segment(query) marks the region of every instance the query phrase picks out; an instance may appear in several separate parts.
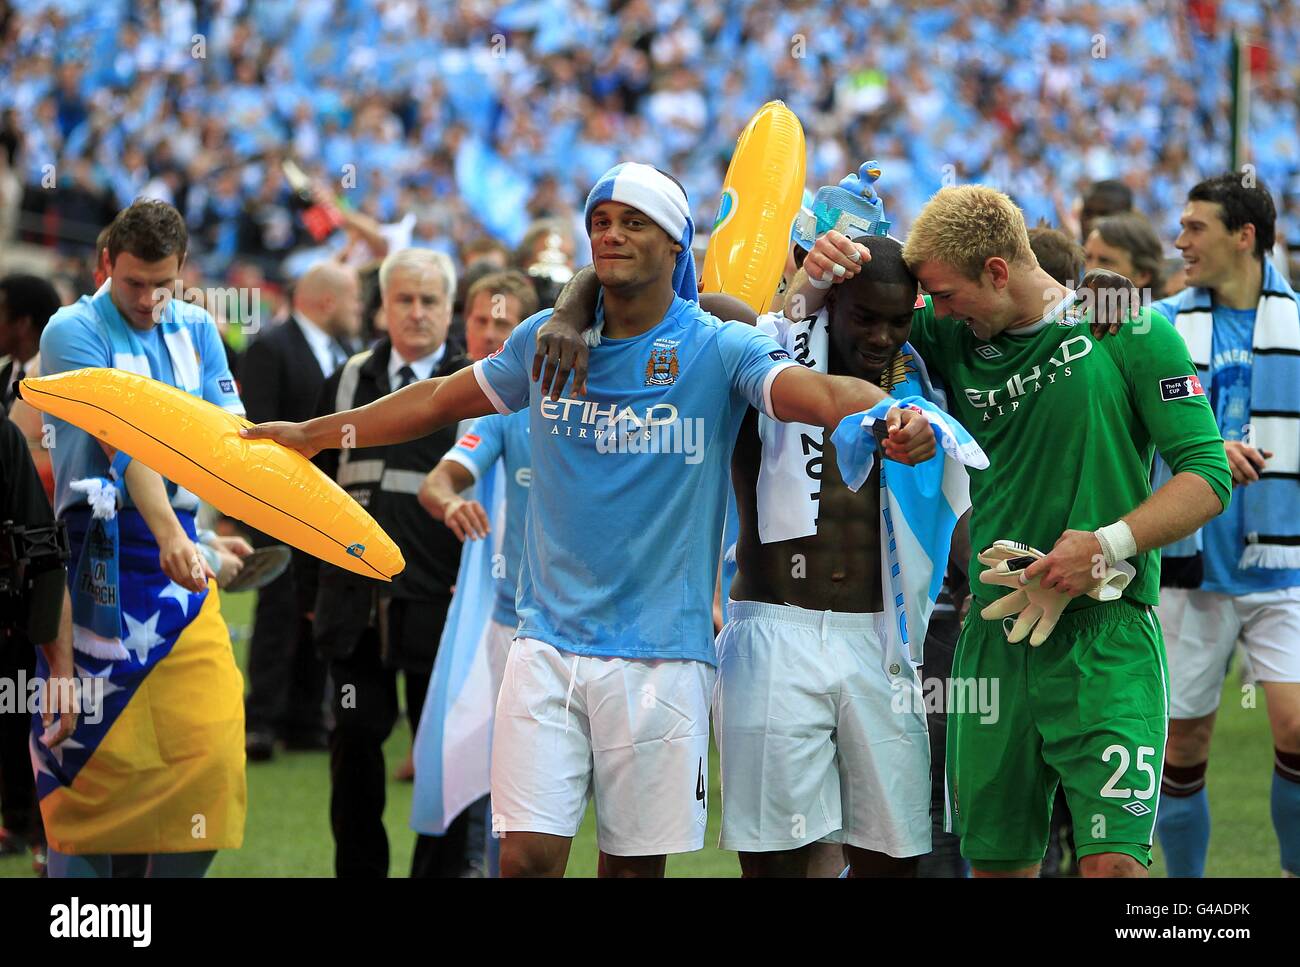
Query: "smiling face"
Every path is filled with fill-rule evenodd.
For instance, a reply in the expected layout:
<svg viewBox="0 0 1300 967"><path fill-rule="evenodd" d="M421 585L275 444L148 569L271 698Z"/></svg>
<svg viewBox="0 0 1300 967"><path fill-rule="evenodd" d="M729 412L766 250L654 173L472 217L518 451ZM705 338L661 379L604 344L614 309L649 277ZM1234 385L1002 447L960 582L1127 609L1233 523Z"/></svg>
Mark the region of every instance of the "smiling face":
<svg viewBox="0 0 1300 967"><path fill-rule="evenodd" d="M852 280L837 292L830 308L829 336L832 347L843 363L849 375L878 384L882 373L893 357L909 337L917 292L915 286L892 283Z"/></svg>
<svg viewBox="0 0 1300 967"><path fill-rule="evenodd" d="M590 229L592 259L598 279L605 288L615 290L626 289L631 290L661 284L671 284L677 254L682 248L672 241L666 232L640 210L616 202L608 201L600 204L593 210Z"/></svg>
<svg viewBox="0 0 1300 967"><path fill-rule="evenodd" d="M1014 305L1006 291L1008 265L1002 258L989 258L979 279L972 279L953 266L936 260L923 262L915 268L916 276L925 290L932 296L934 308L937 318L949 317L968 326L979 339L988 341L1002 331L1014 317Z"/></svg>
<svg viewBox="0 0 1300 967"><path fill-rule="evenodd" d="M1218 202L1202 201L1191 201L1186 206L1180 219L1181 231L1175 242L1184 259L1187 286L1215 288L1228 281L1236 271L1241 255L1252 253L1255 246L1255 226L1248 223L1235 231L1229 232L1224 224L1222 207Z"/></svg>
<svg viewBox="0 0 1300 967"><path fill-rule="evenodd" d="M159 320L163 309L177 287L183 259L175 255L151 262L144 261L126 251L121 251L109 268L111 273L110 297L121 315L136 329L147 331Z"/></svg>

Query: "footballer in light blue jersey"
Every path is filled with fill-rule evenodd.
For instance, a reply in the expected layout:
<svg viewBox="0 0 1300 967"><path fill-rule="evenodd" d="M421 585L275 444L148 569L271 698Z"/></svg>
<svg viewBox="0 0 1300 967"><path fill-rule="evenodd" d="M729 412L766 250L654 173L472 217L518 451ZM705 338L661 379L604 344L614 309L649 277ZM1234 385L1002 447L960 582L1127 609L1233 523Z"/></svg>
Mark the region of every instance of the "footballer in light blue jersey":
<svg viewBox="0 0 1300 967"><path fill-rule="evenodd" d="M503 576L497 579L493 621L513 628L517 625L516 596L520 561L522 557L526 514L531 484L531 466L528 412L521 410L507 416L496 414L478 418L443 459L455 462L466 468L477 483L497 459L501 459L506 476L505 507L506 518L501 550L505 565ZM491 495L479 494L481 500L491 500Z"/></svg>
<svg viewBox="0 0 1300 967"><path fill-rule="evenodd" d="M113 302L108 281L93 297L85 298L54 313L41 336L42 374L47 375L83 368L108 368L125 366L114 335L129 332L132 347L138 352L137 372L147 366L150 376L169 385L187 388L174 366L174 353L193 354L190 393L240 416L244 411L215 321L204 308L175 299L168 300L160 315L159 324L143 329L129 324ZM56 483L55 510L60 516L74 505L84 505L85 497L69 489L71 481L89 477L108 477L110 463L98 441L88 433L51 416L57 445L50 448ZM195 510L197 498L168 481L167 488L175 509ZM135 506L128 488L122 487L121 494L125 506ZM173 329L181 338L164 336Z"/></svg>
<svg viewBox="0 0 1300 967"><path fill-rule="evenodd" d="M604 340L590 352L587 397L550 400L530 377L538 329L550 316L549 309L520 324L499 353L474 365L480 386L501 414L527 409L531 439L533 479L517 596L520 638L534 638L577 655L642 659L689 659L715 664L712 606L732 450L744 412L751 404L771 416L770 389L776 374L794 363L776 341L747 325L721 322L693 303L676 296L662 322L637 337Z"/></svg>

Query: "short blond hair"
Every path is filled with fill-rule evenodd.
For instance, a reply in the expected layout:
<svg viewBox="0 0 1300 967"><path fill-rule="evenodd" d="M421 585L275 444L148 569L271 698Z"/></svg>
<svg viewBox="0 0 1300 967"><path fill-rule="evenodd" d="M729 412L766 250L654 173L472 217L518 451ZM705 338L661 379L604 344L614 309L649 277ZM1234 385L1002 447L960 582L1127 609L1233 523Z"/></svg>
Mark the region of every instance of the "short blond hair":
<svg viewBox="0 0 1300 967"><path fill-rule="evenodd" d="M1011 264L1033 264L1034 260L1023 213L1006 194L981 184L943 188L932 197L912 224L902 255L913 272L923 263L933 261L950 265L971 279L979 279L988 258L999 257Z"/></svg>

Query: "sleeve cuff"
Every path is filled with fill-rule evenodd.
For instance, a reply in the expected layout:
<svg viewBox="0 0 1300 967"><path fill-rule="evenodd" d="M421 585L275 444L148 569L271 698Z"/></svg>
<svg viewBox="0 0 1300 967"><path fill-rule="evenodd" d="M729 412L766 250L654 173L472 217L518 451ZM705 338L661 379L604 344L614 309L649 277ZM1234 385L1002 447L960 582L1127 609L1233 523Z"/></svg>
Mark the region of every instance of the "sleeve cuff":
<svg viewBox="0 0 1300 967"><path fill-rule="evenodd" d="M480 480L480 472L476 463L469 457L454 449L447 452L442 459L457 463L468 470L476 483Z"/></svg>
<svg viewBox="0 0 1300 967"><path fill-rule="evenodd" d="M486 360L478 360L473 366L475 377L481 389L497 411L503 415L511 415L514 411L507 406L492 386L485 372L484 367Z"/></svg>
<svg viewBox="0 0 1300 967"><path fill-rule="evenodd" d="M779 374L788 368L800 365L793 360L785 360L774 365L765 376L762 389L763 399L763 412L774 421L779 418L775 415L771 395L772 385Z"/></svg>

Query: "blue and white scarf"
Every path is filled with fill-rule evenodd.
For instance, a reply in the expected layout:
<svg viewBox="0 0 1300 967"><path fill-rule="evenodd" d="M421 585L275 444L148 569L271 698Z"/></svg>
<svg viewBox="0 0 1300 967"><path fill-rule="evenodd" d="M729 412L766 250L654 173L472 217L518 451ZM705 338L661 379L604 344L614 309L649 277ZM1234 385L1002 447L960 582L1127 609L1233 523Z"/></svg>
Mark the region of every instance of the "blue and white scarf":
<svg viewBox="0 0 1300 967"><path fill-rule="evenodd" d="M1246 539L1237 568L1300 569L1300 420L1300 308L1296 294L1269 261L1265 259L1261 297L1258 304L1253 339L1253 363L1251 379L1251 446L1274 453L1257 482L1235 489L1233 499L1243 502ZM1209 388L1213 333L1213 298L1210 289L1188 288L1175 297L1175 328L1183 338L1203 383ZM1190 558L1202 552L1201 531L1162 549L1165 558ZM1154 485L1158 488L1172 476L1169 467L1157 457Z"/></svg>

